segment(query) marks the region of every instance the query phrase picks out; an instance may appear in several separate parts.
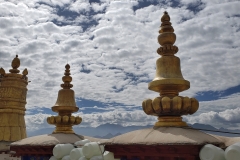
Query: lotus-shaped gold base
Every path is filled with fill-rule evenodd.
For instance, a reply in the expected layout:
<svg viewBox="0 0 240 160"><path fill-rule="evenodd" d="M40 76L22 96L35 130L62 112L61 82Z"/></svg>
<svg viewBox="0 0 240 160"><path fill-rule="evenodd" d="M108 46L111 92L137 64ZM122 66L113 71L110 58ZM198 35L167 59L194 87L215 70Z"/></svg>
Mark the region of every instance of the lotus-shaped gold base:
<svg viewBox="0 0 240 160"><path fill-rule="evenodd" d="M52 133L74 133L73 129L72 131L72 126L75 125L77 125L81 123L82 122L82 118L78 116L76 117L72 116L68 116L64 115L66 116L52 116L47 118L47 121L49 124L56 125L56 128L54 132Z"/></svg>
<svg viewBox="0 0 240 160"><path fill-rule="evenodd" d="M182 121L182 120L181 116L195 113L198 109L199 105L198 101L194 98L191 98L179 96L170 97L166 96L161 96L163 97L157 97L152 100L150 99L143 101L142 106L143 109L146 114L150 115L159 116L158 120L160 120L154 125L157 126L186 126L186 123Z"/></svg>

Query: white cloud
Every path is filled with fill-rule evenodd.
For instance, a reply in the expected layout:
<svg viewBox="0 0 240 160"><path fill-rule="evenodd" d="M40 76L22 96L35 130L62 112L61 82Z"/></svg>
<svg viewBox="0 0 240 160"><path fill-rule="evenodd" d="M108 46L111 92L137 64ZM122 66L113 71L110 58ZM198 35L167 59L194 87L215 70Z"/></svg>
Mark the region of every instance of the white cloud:
<svg viewBox="0 0 240 160"><path fill-rule="evenodd" d="M94 11L97 12L103 11L104 9L107 5L106 3L99 4L95 3L93 3L92 6L91 6Z"/></svg>
<svg viewBox="0 0 240 160"><path fill-rule="evenodd" d="M228 109L224 111L220 112L216 112L212 111L205 113L203 113L197 116L189 117L184 117L186 118L188 123L195 123L208 124L213 126L217 128L222 128L220 127L226 128L239 129L240 125L240 120L239 116L240 112L240 107L233 109Z"/></svg>
<svg viewBox="0 0 240 160"><path fill-rule="evenodd" d="M48 128L53 127L49 125L46 120L47 117L51 116L51 115L39 113L40 114L30 115L25 115L25 121L27 128L28 131L32 131L41 129L46 128Z"/></svg>
<svg viewBox="0 0 240 160"><path fill-rule="evenodd" d="M227 109L234 109L238 107L239 107L239 102L240 94L238 93L234 94L233 94L229 96L221 98L221 99L210 101L206 101L200 102L200 107L198 112L196 113L198 114L202 113L207 112L210 110L218 112L221 112Z"/></svg>
<svg viewBox="0 0 240 160"><path fill-rule="evenodd" d="M209 124L216 127L221 128L219 127L239 129L240 125L240 117L239 119L240 109L239 104L240 94L234 94L227 97L220 99L212 101L208 101L200 102L200 106L198 111L194 115L190 116L185 116L184 119L185 119L190 123L198 123Z"/></svg>
<svg viewBox="0 0 240 160"><path fill-rule="evenodd" d="M96 127L103 124L108 123L121 124L125 126L129 126L134 125L139 126L154 125L154 124L157 120L157 118L153 116L147 116L143 111L139 110L137 110L133 112L128 112L124 110L118 109L114 109L116 110L95 113L85 114L81 112L72 115L76 116L80 116L83 119L81 124L74 127ZM49 125L46 120L46 118L52 116L48 114L38 113L39 114L29 115L25 115L25 119L27 128L27 130L31 132L32 131L47 128L52 128L55 126L53 125ZM100 107L96 107L94 108L98 108Z"/></svg>
<svg viewBox="0 0 240 160"><path fill-rule="evenodd" d="M90 11L91 8L90 3L84 0L78 0L73 3L71 3L69 8L72 12L73 11L80 13L82 12L86 12Z"/></svg>
<svg viewBox="0 0 240 160"><path fill-rule="evenodd" d="M137 125L138 126L154 125L154 124L157 120L157 118L153 116L147 116L143 111L139 110L137 110L133 112L129 112L122 110L120 110L116 109L116 110L104 112L102 113L95 113L87 114L79 113L74 115L80 115L83 119L82 123L79 126L79 127L84 126L89 126L96 127L102 124L108 123L121 124L125 126Z"/></svg>
<svg viewBox="0 0 240 160"><path fill-rule="evenodd" d="M235 94L230 96L223 99L212 101L200 102L200 106L199 110L196 114L189 116L184 116L184 121L192 124L197 123L208 124L213 126L217 128L222 128L239 129L240 125L240 120L239 116L240 112L240 107L235 107L239 102L239 94ZM152 116L146 115L141 109L137 107L127 106L124 107L116 105L117 106L108 106L104 108L95 106L89 107L83 107L86 109L95 109L102 110L99 112L87 113L83 114L81 107L79 112L72 115L83 117L82 123L75 127L83 127L88 126L95 127L110 122L116 124L120 124L126 126L136 125L140 126L151 125L153 126L156 121L157 123L157 116ZM52 127L46 123L46 118L51 115L47 114L41 114L30 115L26 115L25 117L28 128L27 129L31 131L33 130L45 128L48 126L47 128ZM228 106L228 109L225 107Z"/></svg>

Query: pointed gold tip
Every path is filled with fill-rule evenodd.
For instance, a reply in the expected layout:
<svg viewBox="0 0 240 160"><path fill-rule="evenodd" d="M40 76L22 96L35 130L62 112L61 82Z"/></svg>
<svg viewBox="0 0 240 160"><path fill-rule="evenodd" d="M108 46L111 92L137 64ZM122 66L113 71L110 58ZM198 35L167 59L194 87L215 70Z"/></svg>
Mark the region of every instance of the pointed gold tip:
<svg viewBox="0 0 240 160"><path fill-rule="evenodd" d="M73 87L73 85L69 83L72 81L72 77L70 75L70 65L68 64L66 64L65 69L66 69L64 75L66 75L62 77L62 82L63 80L64 84L61 84L61 87L65 89L69 89Z"/></svg>
<svg viewBox="0 0 240 160"><path fill-rule="evenodd" d="M174 30L171 24L170 19L170 18L167 12L164 12L164 14L161 19L162 23L161 24L161 29L159 31L160 35L158 36L158 40L159 44L163 47L157 52L161 55L163 54L163 50L165 50L164 46L165 47L169 48L166 46L168 45L172 46L175 42L176 40L176 36L174 32ZM174 47L174 52L171 52L171 54L173 53L174 55L177 51L176 47L175 49Z"/></svg>
<svg viewBox="0 0 240 160"><path fill-rule="evenodd" d="M19 72L18 68L20 65L20 58L19 60L18 55L16 55L16 56L12 61L12 65L11 63L12 69L9 70L11 74L12 73L19 73L20 71Z"/></svg>
<svg viewBox="0 0 240 160"><path fill-rule="evenodd" d="M167 11L164 11L164 14L161 19L161 22L168 21L170 21L170 16L169 16Z"/></svg>
<svg viewBox="0 0 240 160"><path fill-rule="evenodd" d="M174 32L174 30L172 26L171 27L170 16L167 14L169 13L165 11L163 16L161 18L161 23L162 21L161 25L161 29L159 31L160 34L166 32Z"/></svg>
<svg viewBox="0 0 240 160"><path fill-rule="evenodd" d="M15 55L17 56L13 59L12 63L12 67L13 69L17 69L20 65L20 58L19 60L18 55Z"/></svg>
<svg viewBox="0 0 240 160"><path fill-rule="evenodd" d="M70 69L70 65L67 63L65 66L65 67L68 71Z"/></svg>

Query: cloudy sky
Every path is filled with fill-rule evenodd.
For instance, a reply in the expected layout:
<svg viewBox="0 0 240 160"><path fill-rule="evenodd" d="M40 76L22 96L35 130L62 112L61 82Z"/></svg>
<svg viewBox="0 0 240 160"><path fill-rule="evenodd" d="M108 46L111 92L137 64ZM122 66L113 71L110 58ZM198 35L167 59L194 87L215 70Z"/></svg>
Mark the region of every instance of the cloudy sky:
<svg viewBox="0 0 240 160"><path fill-rule="evenodd" d="M55 104L66 62L71 65L71 71L77 104L80 109L78 113L83 119L81 126L96 126L106 123L111 123L125 125L142 125L153 124L157 121L157 117L147 116L142 110L141 105L143 100L157 97L158 93L148 90L148 84L155 76L155 62L160 56L155 52L159 46L157 39L161 16L165 10L169 13L177 38L176 44L180 51L176 54L181 60L181 67L184 78L191 82L191 88L179 95L195 97L200 101L200 108L194 115L183 117L189 123L197 123L210 124L216 127L240 129L240 37L240 2L236 0L0 0L0 66L6 70L10 69L12 59L18 54L21 61L20 71L28 67L30 82L28 86L26 121L28 131L32 130L53 127L46 123L46 117L53 113L50 108Z"/></svg>

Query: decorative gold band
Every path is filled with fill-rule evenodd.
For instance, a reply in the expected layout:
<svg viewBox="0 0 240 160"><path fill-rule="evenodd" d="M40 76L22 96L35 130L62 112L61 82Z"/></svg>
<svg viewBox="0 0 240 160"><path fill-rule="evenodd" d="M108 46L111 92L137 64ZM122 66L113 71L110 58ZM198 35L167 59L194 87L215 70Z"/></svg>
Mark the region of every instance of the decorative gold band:
<svg viewBox="0 0 240 160"><path fill-rule="evenodd" d="M154 126L157 127L170 127L174 126L179 127L183 127L188 126L187 123L182 121L182 117L178 116L162 116L164 117L160 117L158 118L158 122L156 122Z"/></svg>
<svg viewBox="0 0 240 160"><path fill-rule="evenodd" d="M0 109L0 113L15 113L23 115L25 115L25 111L16 109Z"/></svg>

